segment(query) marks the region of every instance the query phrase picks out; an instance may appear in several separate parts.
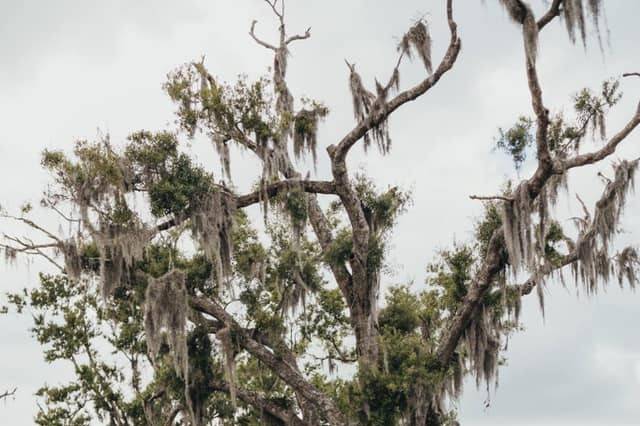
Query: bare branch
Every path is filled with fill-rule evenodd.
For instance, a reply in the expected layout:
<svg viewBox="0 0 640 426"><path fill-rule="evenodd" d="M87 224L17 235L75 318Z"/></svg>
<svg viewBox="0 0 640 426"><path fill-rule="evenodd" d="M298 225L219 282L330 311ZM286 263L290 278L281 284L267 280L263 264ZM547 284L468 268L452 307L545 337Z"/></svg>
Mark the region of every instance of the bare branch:
<svg viewBox="0 0 640 426"><path fill-rule="evenodd" d="M309 27L305 32L303 35L294 35L287 38L285 44L287 45L294 41L307 39L311 37L311 28Z"/></svg>
<svg viewBox="0 0 640 426"><path fill-rule="evenodd" d="M271 8L276 16L282 21L284 20L284 11L285 7L284 0L282 0L281 5L281 11L277 11L277 1L279 0L275 0L269 1L271 0L265 0L265 1Z"/></svg>
<svg viewBox="0 0 640 426"><path fill-rule="evenodd" d="M253 19L250 29L249 33L250 35L257 43L266 48L269 49L276 51L277 49L276 47L264 41L263 41L256 36L254 30L255 30L255 26L258 21Z"/></svg>
<svg viewBox="0 0 640 426"><path fill-rule="evenodd" d="M44 234L50 238L58 242L61 242L60 239L42 227L31 220L24 217L20 217L2 213L0 217L21 222L36 230L37 230Z"/></svg>
<svg viewBox="0 0 640 426"><path fill-rule="evenodd" d="M626 73L622 74L622 77L628 77L635 76L640 77L640 72L629 72L631 73Z"/></svg>
<svg viewBox="0 0 640 426"><path fill-rule="evenodd" d="M481 200L485 201L496 200L508 201L512 201L515 200L511 197L501 196L497 195L493 196L486 196L470 195L469 198L473 200Z"/></svg>
<svg viewBox="0 0 640 426"><path fill-rule="evenodd" d="M0 400L5 399L9 397L14 396L17 390L17 388L12 389L14 390L8 391L4 391L4 392L0 394Z"/></svg>
<svg viewBox="0 0 640 426"><path fill-rule="evenodd" d="M3 234L4 238L18 245L14 246L0 243L0 248L2 248L9 252L26 254L32 256L34 255L43 257L45 259L57 268L62 272L65 269L43 250L48 249L60 249L62 245L61 241L54 243L47 243L37 244L26 237L24 242L22 239Z"/></svg>

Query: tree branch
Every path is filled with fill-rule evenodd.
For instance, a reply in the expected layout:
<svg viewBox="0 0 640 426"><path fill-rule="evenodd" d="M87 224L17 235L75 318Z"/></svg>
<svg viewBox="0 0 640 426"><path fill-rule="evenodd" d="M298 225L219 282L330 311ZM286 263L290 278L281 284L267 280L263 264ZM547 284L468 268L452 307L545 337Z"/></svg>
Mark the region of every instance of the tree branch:
<svg viewBox="0 0 640 426"><path fill-rule="evenodd" d="M285 44L287 45L294 41L298 40L302 40L310 38L311 34L311 32L310 34L311 28L309 27L305 32L303 35L295 35L291 36L286 39Z"/></svg>
<svg viewBox="0 0 640 426"><path fill-rule="evenodd" d="M544 27L560 14L561 10L561 6L564 0L553 0L553 1L548 10L537 22L538 30L540 30Z"/></svg>
<svg viewBox="0 0 640 426"><path fill-rule="evenodd" d="M238 398L247 404L253 406L259 411L264 411L283 422L286 426L310 426L310 423L306 422L295 414L294 410L288 410L283 408L277 404L261 396L256 392L250 391L236 387L235 391ZM213 381L210 385L215 391L230 393L230 386L226 383L217 381Z"/></svg>
<svg viewBox="0 0 640 426"><path fill-rule="evenodd" d="M512 197L502 196L497 195L493 196L486 196L470 195L469 198L473 200L480 200L484 201L499 200L510 202L514 200Z"/></svg>
<svg viewBox="0 0 640 426"><path fill-rule="evenodd" d="M253 20L250 28L249 35L260 45L268 49L276 51L277 49L276 47L258 38L255 34L255 26L258 21L257 20Z"/></svg>
<svg viewBox="0 0 640 426"><path fill-rule="evenodd" d="M331 157L336 158L336 161L341 161L346 157L348 150L370 130L384 121L398 108L408 102L416 99L425 93L437 83L443 75L453 67L461 48L461 41L457 34L457 25L453 19L452 4L452 0L447 0L447 18L450 31L450 42L446 52L438 67L433 74L414 87L398 94L381 108L375 110L365 119L346 135L342 139L337 146L331 145L327 149Z"/></svg>
<svg viewBox="0 0 640 426"><path fill-rule="evenodd" d="M614 153L617 147L640 123L640 103L636 111L636 112L629 122L604 145L601 149L590 153L581 154L561 162L555 165L556 172L561 173L569 169L595 163L601 161Z"/></svg>
<svg viewBox="0 0 640 426"><path fill-rule="evenodd" d="M2 400L15 395L17 388L13 388L13 390L9 391L4 391L4 392L0 394L0 400Z"/></svg>
<svg viewBox="0 0 640 426"><path fill-rule="evenodd" d="M537 169L531 178L521 183L528 188L530 200L535 200L547 182L554 173L562 173L570 168L599 161L612 153L617 145L640 123L640 109L626 127L612 138L607 145L595 153L582 155L561 163L557 166L551 161L548 150L546 134L548 123L548 113L542 101L542 95L535 68L528 57L527 62L527 76L532 99L532 104L539 123L536 138L539 160ZM504 269L507 261L504 251L504 241L503 228L499 227L494 233L489 243L487 253L460 307L452 317L438 347L437 352L438 359L444 369L448 365L460 340L474 313L480 305L485 294L491 287L498 273Z"/></svg>
<svg viewBox="0 0 640 426"><path fill-rule="evenodd" d="M216 301L200 298L191 298L190 303L193 309L210 315L222 322L233 331L234 336L238 343L252 355L261 361L293 389L316 406L330 424L335 425L345 425L341 412L330 398L306 380L298 370L283 358L279 357L272 351L254 339L247 330L240 326L234 318Z"/></svg>
<svg viewBox="0 0 640 426"><path fill-rule="evenodd" d="M304 192L320 194L336 194L336 191L334 183L329 181L318 181L302 180L293 178L281 181L268 185L265 190L259 190L236 198L237 207L242 208L260 202L263 195L266 192L269 197L275 196L282 192L286 192L292 189L301 188Z"/></svg>

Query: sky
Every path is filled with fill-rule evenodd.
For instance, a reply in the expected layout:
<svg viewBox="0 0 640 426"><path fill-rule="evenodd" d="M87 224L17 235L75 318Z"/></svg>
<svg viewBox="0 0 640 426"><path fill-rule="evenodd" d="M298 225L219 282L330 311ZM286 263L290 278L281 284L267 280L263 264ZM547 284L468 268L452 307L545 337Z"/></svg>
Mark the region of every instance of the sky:
<svg viewBox="0 0 640 426"><path fill-rule="evenodd" d="M259 20L255 30L265 39L273 39L277 27L268 7L262 0L137 0L60 0L54 1L0 0L0 205L13 212L25 201L37 202L49 179L38 163L43 148L70 149L76 139L93 139L102 131L120 145L131 131L168 129L174 125L173 106L162 89L167 73L184 63L204 57L212 74L231 82L241 73L253 78L267 73L272 59L269 52L255 44L247 34L252 19ZM387 157L355 147L349 157L350 168L366 172L383 188L394 184L413 191L413 205L401 219L393 236L390 257L393 272L384 278L386 284L412 282L416 289L424 288L425 267L438 250L472 237L473 221L482 207L469 194L495 194L507 178L517 177L509 158L492 149L499 127L509 127L521 114L531 115L520 32L495 0L457 0L454 5L463 47L455 67L426 95L402 108L389 120L393 145ZM640 340L636 323L640 309L640 295L613 285L594 298L576 293L576 288L549 281L546 290L546 314L543 321L534 296L524 302L524 329L510 340L498 389L489 393L469 382L457 406L463 425L615 425L638 424L640 408ZM301 167L320 179L330 178L329 165L324 148L336 142L354 126L344 58L355 63L365 82L387 78L395 62L397 40L415 19L425 17L430 24L435 62L439 61L448 42L443 0L384 1L380 0L288 0L288 31L302 33L311 26L312 38L292 45L288 77L293 94L321 100L332 110L320 129L318 169L302 163ZM538 66L546 106L553 112L570 111L571 96L583 87L597 88L603 80L640 69L637 54L639 1L623 0L606 3L609 39L602 52L592 36L587 49L570 43L561 22L555 22L541 33ZM0 390L18 387L15 397L0 403L1 424L30 425L37 407L34 391L44 383L55 384L70 376L67 367L45 364L38 344L29 335L30 317L11 314L0 317ZM37 273L49 267L35 259L12 266L0 265L0 292L36 285ZM591 205L603 187L595 173L611 174L610 161L571 174L569 200L577 193ZM611 132L622 127L634 112L640 96L640 79L623 79L624 98L611 114L607 125ZM640 237L640 198L631 196L625 215L620 243L635 243ZM247 155L236 154L231 165L239 188L246 187L256 178L257 164ZM400 69L403 88L424 78L424 68L417 61ZM635 131L613 158L640 157L640 131ZM201 164L216 165L212 147L195 140L189 149ZM572 202L562 201L557 214L561 222L580 212ZM529 160L518 174L524 178L530 175L533 165ZM537 14L542 11L543 1L531 0ZM0 222L1 232L20 231ZM34 213L46 224L53 219Z"/></svg>

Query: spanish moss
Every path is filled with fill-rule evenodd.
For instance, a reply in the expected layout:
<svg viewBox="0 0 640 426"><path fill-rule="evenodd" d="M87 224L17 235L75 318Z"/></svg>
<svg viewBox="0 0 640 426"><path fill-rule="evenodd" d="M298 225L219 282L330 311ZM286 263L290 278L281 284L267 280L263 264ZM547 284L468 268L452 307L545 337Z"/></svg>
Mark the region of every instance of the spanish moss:
<svg viewBox="0 0 640 426"><path fill-rule="evenodd" d="M417 53L424 65L430 75L433 71L431 56L432 40L426 23L424 20L420 20L415 23L403 37L397 49L411 58L413 52Z"/></svg>
<svg viewBox="0 0 640 426"><path fill-rule="evenodd" d="M366 118L373 114L382 112L386 104L384 97L374 95L364 87L360 76L355 69L355 65L347 63L350 69L350 89L352 96L354 116L359 123L363 122ZM372 140L377 144L379 150L382 154L386 154L390 151L391 141L389 133L387 120L385 119L375 126L365 134L363 138L365 151L371 144ZM392 81L396 81L395 77Z"/></svg>
<svg viewBox="0 0 640 426"><path fill-rule="evenodd" d="M159 355L162 343L166 342L170 349L174 367L177 373L187 382L188 372L186 330L188 307L188 300L184 272L177 270L173 270L158 278L150 278L145 294L144 317L144 322L147 346L151 358L155 359Z"/></svg>
<svg viewBox="0 0 640 426"><path fill-rule="evenodd" d="M222 290L224 284L231 271L232 241L231 235L236 207L234 197L223 188L215 188L198 201L198 206L191 214L191 229L194 236L208 261L212 262L214 269L214 276L219 290Z"/></svg>

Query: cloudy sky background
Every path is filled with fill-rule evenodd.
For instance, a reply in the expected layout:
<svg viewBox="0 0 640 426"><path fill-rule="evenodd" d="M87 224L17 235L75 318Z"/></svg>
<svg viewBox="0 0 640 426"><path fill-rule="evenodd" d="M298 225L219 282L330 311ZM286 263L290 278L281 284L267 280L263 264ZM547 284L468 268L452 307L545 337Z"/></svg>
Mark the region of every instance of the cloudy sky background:
<svg viewBox="0 0 640 426"><path fill-rule="evenodd" d="M171 127L173 107L161 88L167 72L204 54L211 73L232 82L240 72L253 77L264 74L272 61L270 53L254 44L247 34L251 19L258 19L257 31L265 40L275 37L276 24L266 4L259 0L112 1L62 0L47 2L28 0L0 0L0 203L11 211L28 199L36 203L48 179L39 166L40 151L45 148L69 149L77 138L95 139L98 129L110 133L113 141L120 144L129 132L140 129L156 130ZM454 9L464 47L453 71L425 96L399 110L390 121L393 143L391 155L383 157L373 150L366 157L358 146L350 156L351 167L365 170L382 186L397 185L414 190L414 207L401 219L393 239L391 258L395 272L386 283L413 282L417 289L423 286L426 265L437 249L469 238L480 205L468 199L469 194L493 194L514 171L508 158L491 150L498 126L507 127L521 114L531 115L519 32L494 0L458 0ZM637 424L640 417L640 349L637 320L640 309L640 295L612 287L592 300L551 283L547 291L547 315L543 323L534 295L525 304L524 318L526 329L510 340L507 366L500 370L500 385L485 409L486 392L469 383L459 406L462 424L546 425L587 424ZM380 0L320 1L288 0L288 31L301 33L311 25L313 38L292 46L288 79L293 93L323 100L333 111L321 129L318 177L330 177L324 148L338 140L353 124L344 57L355 63L366 82L387 78L395 60L395 44L413 20L424 15L431 22L435 61L439 61L448 41L443 0L384 1ZM590 50L571 45L560 21L543 30L538 66L546 104L552 111L570 111L570 96L584 86L597 88L602 80L629 71L640 71L638 52L640 1L622 0L606 4L611 44L602 55L592 37ZM10 315L1 317L3 342L0 354L0 391L17 386L16 398L0 404L2 424L31 425L36 406L33 393L44 382L55 384L69 376L67 368L44 364L38 344L28 335L29 317ZM2 292L36 284L36 273L48 267L37 260L30 265L0 266ZM571 175L571 199L576 191L592 206L602 187L595 173L610 173L608 162ZM631 117L640 98L640 79L623 81L624 98L609 119L609 130L616 131ZM640 238L640 196L636 196L629 203L621 242L633 242ZM257 164L247 155L237 155L232 166L238 186L245 189L256 176ZM640 157L640 132L627 139L615 158ZM416 63L403 66L401 82L404 88L423 77L423 67ZM215 164L212 148L196 141L190 151L204 164ZM562 220L580 211L568 203L561 204L558 217ZM526 164L520 175L529 176L532 164ZM0 231L16 231L0 222Z"/></svg>

